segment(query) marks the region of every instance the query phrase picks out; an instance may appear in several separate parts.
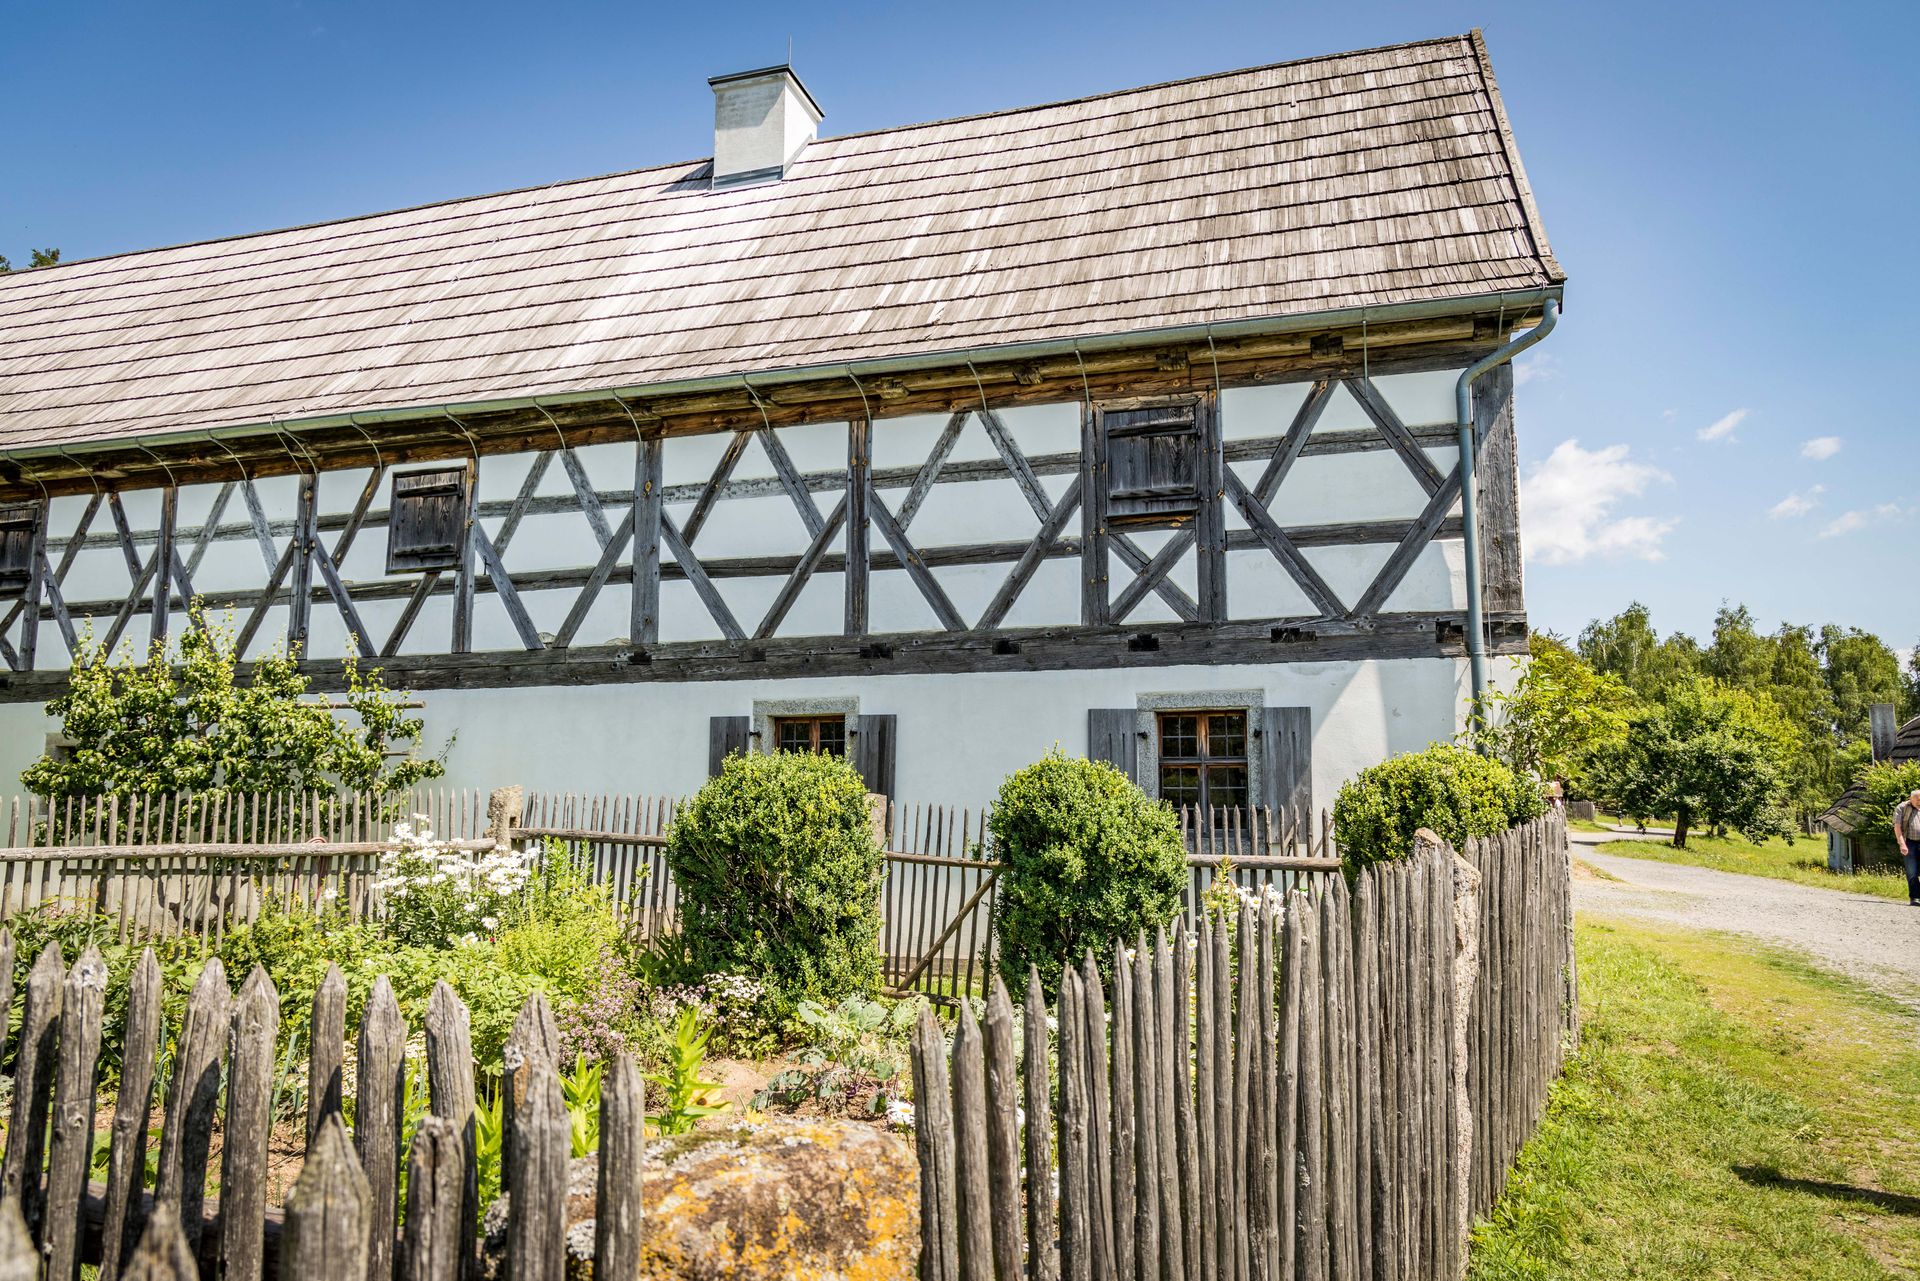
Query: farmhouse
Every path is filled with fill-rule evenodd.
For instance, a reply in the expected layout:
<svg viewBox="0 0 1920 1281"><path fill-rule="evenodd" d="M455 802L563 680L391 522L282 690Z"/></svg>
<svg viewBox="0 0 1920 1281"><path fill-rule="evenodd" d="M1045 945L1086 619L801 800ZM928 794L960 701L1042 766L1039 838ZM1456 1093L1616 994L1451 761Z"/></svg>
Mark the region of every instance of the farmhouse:
<svg viewBox="0 0 1920 1281"><path fill-rule="evenodd" d="M1356 768L1456 733L1473 681L1525 649L1510 355L1556 317L1564 278L1550 251L1479 33L1135 88L1065 103L833 137L818 101L787 66L714 78L713 157L324 224L82 261L0 279L0 773L15 775L57 728L44 713L73 654L91 641L137 649L188 626L195 599L254 655L292 645L325 689L351 654L419 694L456 782L587 790L690 790L726 751L801 747L848 754L877 791L977 803L1007 771L1056 746L1116 760L1163 798L1220 805L1321 806Z"/></svg>

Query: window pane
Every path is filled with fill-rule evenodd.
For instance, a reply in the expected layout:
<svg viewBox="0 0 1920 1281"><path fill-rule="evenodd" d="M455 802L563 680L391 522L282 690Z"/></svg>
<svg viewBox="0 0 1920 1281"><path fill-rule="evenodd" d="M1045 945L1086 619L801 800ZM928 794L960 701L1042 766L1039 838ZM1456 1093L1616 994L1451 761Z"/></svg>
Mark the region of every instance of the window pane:
<svg viewBox="0 0 1920 1281"><path fill-rule="evenodd" d="M1215 807L1238 807L1247 804L1247 771L1244 765L1214 766L1208 769L1207 787L1209 804Z"/></svg>
<svg viewBox="0 0 1920 1281"><path fill-rule="evenodd" d="M818 723L818 751L824 754L840 757L845 756L846 736L845 722L843 718L833 717L821 719Z"/></svg>
<svg viewBox="0 0 1920 1281"><path fill-rule="evenodd" d="M1198 769L1191 766L1163 766L1160 777L1160 799L1175 805L1199 804L1200 799L1200 778Z"/></svg>
<svg viewBox="0 0 1920 1281"><path fill-rule="evenodd" d="M1244 757L1246 753L1246 714L1241 712L1222 712L1208 714L1208 756L1213 757Z"/></svg>
<svg viewBox="0 0 1920 1281"><path fill-rule="evenodd" d="M802 719L784 719L776 722L777 751L792 751L806 752L812 750L812 722Z"/></svg>
<svg viewBox="0 0 1920 1281"><path fill-rule="evenodd" d="M1161 756L1174 758L1193 758L1199 756L1199 717L1194 714L1165 715L1161 719Z"/></svg>

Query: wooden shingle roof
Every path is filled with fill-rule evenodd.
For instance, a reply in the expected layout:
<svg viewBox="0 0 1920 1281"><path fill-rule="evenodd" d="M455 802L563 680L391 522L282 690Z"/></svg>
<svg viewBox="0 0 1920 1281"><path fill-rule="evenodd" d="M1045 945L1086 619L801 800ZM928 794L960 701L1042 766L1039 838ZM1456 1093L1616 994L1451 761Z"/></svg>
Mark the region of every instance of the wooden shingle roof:
<svg viewBox="0 0 1920 1281"><path fill-rule="evenodd" d="M0 277L0 453L278 423L355 412L609 389L998 346L1552 288L1564 279L1547 246L1478 33L1212 76L1046 106L816 141L779 182L712 192L706 162L690 162L317 225L92 260Z"/></svg>

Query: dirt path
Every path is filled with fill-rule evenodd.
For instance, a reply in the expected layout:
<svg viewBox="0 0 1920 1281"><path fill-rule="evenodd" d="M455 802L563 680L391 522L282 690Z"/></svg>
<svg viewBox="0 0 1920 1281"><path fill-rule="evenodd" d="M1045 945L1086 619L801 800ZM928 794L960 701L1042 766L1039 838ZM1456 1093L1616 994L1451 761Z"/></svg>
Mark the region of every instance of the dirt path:
<svg viewBox="0 0 1920 1281"><path fill-rule="evenodd" d="M1587 841L1577 841L1575 857L1606 875L1575 877L1575 901L1577 910L1738 934L1801 951L1817 961L1920 1010L1920 910L1895 900L1713 870L1600 854ZM1620 839L1579 833L1594 840Z"/></svg>

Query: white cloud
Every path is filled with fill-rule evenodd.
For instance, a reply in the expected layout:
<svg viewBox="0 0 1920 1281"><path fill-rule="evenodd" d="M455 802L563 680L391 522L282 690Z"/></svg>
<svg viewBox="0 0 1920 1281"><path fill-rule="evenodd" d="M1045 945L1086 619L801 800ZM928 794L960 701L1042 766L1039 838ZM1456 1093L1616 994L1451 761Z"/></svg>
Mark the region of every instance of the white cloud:
<svg viewBox="0 0 1920 1281"><path fill-rule="evenodd" d="M1553 353L1542 352L1516 361L1514 365L1514 380L1516 386L1525 386L1537 380L1542 381L1557 377L1559 372L1559 361Z"/></svg>
<svg viewBox="0 0 1920 1281"><path fill-rule="evenodd" d="M1859 509L1845 512L1820 530L1819 537L1830 538L1854 533L1873 525L1902 521L1914 514L1914 509L1904 507L1897 503L1888 502L1869 509Z"/></svg>
<svg viewBox="0 0 1920 1281"><path fill-rule="evenodd" d="M1800 453L1803 458L1818 461L1823 461L1831 458L1841 451L1843 442L1839 436L1819 436L1808 440L1802 445Z"/></svg>
<svg viewBox="0 0 1920 1281"><path fill-rule="evenodd" d="M1589 451L1570 438L1526 474L1522 487L1522 543L1528 558L1547 565L1570 564L1593 556L1663 560L1662 542L1677 524L1677 519L1642 515L1616 516L1613 509L1624 499L1641 495L1650 483L1672 479L1657 467L1630 460L1628 446L1620 444Z"/></svg>
<svg viewBox="0 0 1920 1281"><path fill-rule="evenodd" d="M1825 486L1816 484L1804 491L1790 493L1767 512L1770 519L1796 518L1804 515L1820 505L1819 498L1825 491Z"/></svg>
<svg viewBox="0 0 1920 1281"><path fill-rule="evenodd" d="M1751 412L1749 408L1741 408L1730 412L1706 427L1699 430L1697 435L1700 440L1708 442L1725 442L1732 443L1738 439L1734 435L1735 431Z"/></svg>

